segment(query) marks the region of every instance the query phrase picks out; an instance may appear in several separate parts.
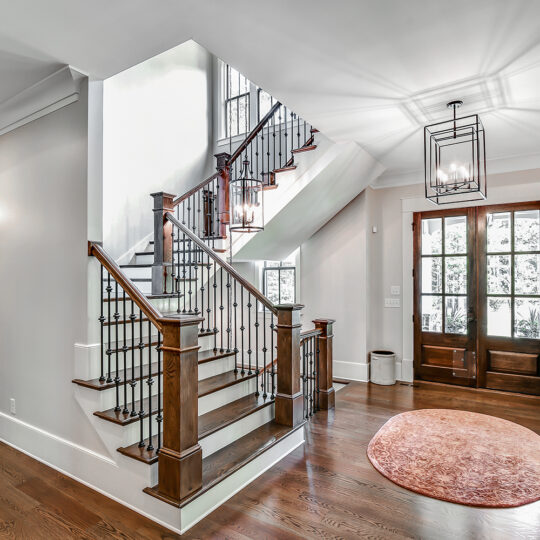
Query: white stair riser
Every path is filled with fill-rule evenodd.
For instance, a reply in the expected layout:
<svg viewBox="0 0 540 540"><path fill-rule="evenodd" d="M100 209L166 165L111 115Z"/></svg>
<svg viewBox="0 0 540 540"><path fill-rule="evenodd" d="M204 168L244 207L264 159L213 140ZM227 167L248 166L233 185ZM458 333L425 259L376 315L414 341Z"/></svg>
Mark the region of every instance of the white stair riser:
<svg viewBox="0 0 540 540"><path fill-rule="evenodd" d="M245 396L254 391L254 385L249 385L250 381L246 381L229 387L199 399L199 416L205 413L220 407L230 402ZM119 425L97 417L103 424L107 424L113 428L107 427L107 431L119 441L118 446L128 446L140 440L140 423L137 421L124 426ZM149 437L149 417L143 419L143 438ZM157 435L157 428L156 415L152 415L152 433ZM219 443L210 441L208 448L213 448L213 445ZM201 404L204 404L205 409L202 409ZM250 429L255 429L256 426Z"/></svg>
<svg viewBox="0 0 540 540"><path fill-rule="evenodd" d="M150 278L151 280L152 274L152 268L147 266L142 266L138 267L126 267L121 269L129 279L140 278Z"/></svg>
<svg viewBox="0 0 540 540"><path fill-rule="evenodd" d="M204 438L199 441L201 447L203 452L203 458L208 456L249 433L255 429L271 421L274 417L274 404L259 410Z"/></svg>
<svg viewBox="0 0 540 540"><path fill-rule="evenodd" d="M201 380L230 371L234 369L234 356L229 356L217 359L207 362L198 365L198 376L199 380Z"/></svg>

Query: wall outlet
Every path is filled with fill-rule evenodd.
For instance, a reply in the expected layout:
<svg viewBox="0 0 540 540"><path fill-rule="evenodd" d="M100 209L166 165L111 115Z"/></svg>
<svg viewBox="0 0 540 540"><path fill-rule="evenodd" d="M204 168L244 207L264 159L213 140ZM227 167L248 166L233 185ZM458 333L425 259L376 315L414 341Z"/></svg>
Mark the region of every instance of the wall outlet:
<svg viewBox="0 0 540 540"><path fill-rule="evenodd" d="M14 398L11 398L10 401L10 410L11 414L16 414L16 403Z"/></svg>
<svg viewBox="0 0 540 540"><path fill-rule="evenodd" d="M398 285L394 285L392 286L391 287L391 294L394 295L400 295L400 286Z"/></svg>
<svg viewBox="0 0 540 540"><path fill-rule="evenodd" d="M385 298L385 307L388 308L399 308L400 306L400 299L398 298Z"/></svg>

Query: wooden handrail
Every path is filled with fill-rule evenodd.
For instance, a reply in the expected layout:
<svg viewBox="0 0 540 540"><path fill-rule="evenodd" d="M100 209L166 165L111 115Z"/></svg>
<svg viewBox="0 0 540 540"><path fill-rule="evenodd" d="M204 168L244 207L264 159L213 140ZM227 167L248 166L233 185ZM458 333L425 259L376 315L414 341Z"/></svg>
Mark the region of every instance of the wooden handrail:
<svg viewBox="0 0 540 540"><path fill-rule="evenodd" d="M173 206L175 207L183 201L203 188L212 181L220 176L220 172L218 171L211 176L194 187L184 194L179 197L173 201Z"/></svg>
<svg viewBox="0 0 540 540"><path fill-rule="evenodd" d="M322 329L320 328L312 328L314 329L307 330L303 332L300 333L301 342L312 337L314 337L322 334Z"/></svg>
<svg viewBox="0 0 540 540"><path fill-rule="evenodd" d="M225 269L228 273L260 302L273 313L277 316L277 309L261 292L237 272L232 266L222 259L196 235L186 227L179 222L170 212L165 214L166 218L189 238L204 252L219 265Z"/></svg>
<svg viewBox="0 0 540 540"><path fill-rule="evenodd" d="M88 256L94 256L113 277L126 293L156 327L162 333L162 326L161 321L164 319L162 315L148 300L122 271L115 261L107 254L101 245L92 241L88 241Z"/></svg>
<svg viewBox="0 0 540 540"><path fill-rule="evenodd" d="M257 135L262 129L267 122L275 113L281 106L281 102L276 102L266 115L263 117L238 148L237 148L228 161L228 165L231 165L242 153L246 149L249 144Z"/></svg>

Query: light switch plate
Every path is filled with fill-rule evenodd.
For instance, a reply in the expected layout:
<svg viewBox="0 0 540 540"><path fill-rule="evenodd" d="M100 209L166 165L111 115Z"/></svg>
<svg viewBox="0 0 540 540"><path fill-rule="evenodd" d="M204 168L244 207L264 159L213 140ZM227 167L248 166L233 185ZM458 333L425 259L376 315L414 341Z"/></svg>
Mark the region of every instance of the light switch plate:
<svg viewBox="0 0 540 540"><path fill-rule="evenodd" d="M398 298L385 298L385 307L388 308L399 308L400 306L400 299Z"/></svg>
<svg viewBox="0 0 540 540"><path fill-rule="evenodd" d="M400 286L398 285L394 285L392 286L391 287L391 294L394 295L400 295Z"/></svg>

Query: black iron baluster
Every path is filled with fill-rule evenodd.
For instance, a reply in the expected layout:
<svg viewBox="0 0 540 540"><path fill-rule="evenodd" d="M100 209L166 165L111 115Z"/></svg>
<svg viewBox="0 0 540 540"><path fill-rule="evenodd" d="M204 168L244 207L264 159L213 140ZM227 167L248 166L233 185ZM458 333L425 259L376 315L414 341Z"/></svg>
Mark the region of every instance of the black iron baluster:
<svg viewBox="0 0 540 540"><path fill-rule="evenodd" d="M268 124L267 129L267 139L268 137L267 144L267 165L268 181L268 185L272 184L271 183L271 179L270 160L270 127ZM264 126L263 129L264 131Z"/></svg>
<svg viewBox="0 0 540 540"><path fill-rule="evenodd" d="M128 350L126 333L127 333L126 303L126 293L123 289L123 295L122 299L123 305L123 345L122 349L123 353L123 367L124 375L123 379L124 401L124 405L122 413L126 415L129 414L127 392L128 392L127 369L127 352Z"/></svg>
<svg viewBox="0 0 540 540"><path fill-rule="evenodd" d="M188 268L188 284L189 304L189 313L191 314L193 313L192 306L192 255L195 248L196 244L192 243L190 238L190 244L189 242L190 249L188 253L188 262L187 260Z"/></svg>
<svg viewBox="0 0 540 540"><path fill-rule="evenodd" d="M282 134L281 115L281 111L282 107L280 106L278 110L279 130L279 165L278 169L283 167L282 160Z"/></svg>
<svg viewBox="0 0 540 540"><path fill-rule="evenodd" d="M177 257L176 258L177 262L176 283L177 307L177 313L181 313L181 300L180 277L180 244L184 245L184 242L181 242L180 230L178 229L177 239L176 246ZM173 243L173 253L175 248ZM175 227L173 224L172 228L175 229Z"/></svg>
<svg viewBox="0 0 540 540"><path fill-rule="evenodd" d="M138 446L143 448L145 445L144 438L143 421L144 417L143 398L143 382L144 378L143 365L144 367L143 354L144 345L143 338L143 317L142 312L143 311L139 310L139 359L140 363L139 368L140 379L139 390L139 414L140 440Z"/></svg>
<svg viewBox="0 0 540 540"><path fill-rule="evenodd" d="M264 139L265 141L264 133L264 129L265 128L261 129L261 177L263 180L263 184L265 185L269 185L269 177L265 178L265 174L264 167L265 158L264 160Z"/></svg>
<svg viewBox="0 0 540 540"><path fill-rule="evenodd" d="M216 263L217 262L213 261L213 324L214 346L213 348L214 352L217 351L217 289L216 276L217 272L216 267Z"/></svg>
<svg viewBox="0 0 540 540"><path fill-rule="evenodd" d="M152 386L154 382L152 376L152 324L149 320L148 325L149 338L148 345L148 377L146 382L148 386L148 407L149 411L148 415L149 437L149 443L147 447L147 451L153 451L154 447L152 443L152 424L153 420L152 415Z"/></svg>
<svg viewBox="0 0 540 540"><path fill-rule="evenodd" d="M304 119L303 122L304 136L303 141L304 139L304 145L307 141L307 137L306 122Z"/></svg>
<svg viewBox="0 0 540 540"><path fill-rule="evenodd" d="M284 166L287 166L288 160L288 126L287 109L288 108L284 107L284 128L285 126L284 141L285 150L284 157Z"/></svg>
<svg viewBox="0 0 540 540"><path fill-rule="evenodd" d="M310 365L309 363L310 379L310 416L314 415L313 414L314 384L314 379L313 356L313 338L309 338L309 357Z"/></svg>
<svg viewBox="0 0 540 540"><path fill-rule="evenodd" d="M234 292L234 299L233 303L234 311L234 351L235 355L234 364L234 372L237 373L238 371L238 357L237 336L238 332L237 319L237 309L238 305L237 300L237 282L235 278L233 282Z"/></svg>
<svg viewBox="0 0 540 540"><path fill-rule="evenodd" d="M271 326L270 324L271 332L271 353L270 357L271 365L271 400L275 399L275 378L274 357L275 353L274 346L274 327L275 329L274 320L274 315L275 314L271 313Z"/></svg>
<svg viewBox="0 0 540 540"><path fill-rule="evenodd" d="M306 342L304 339L301 343L302 368L302 378L301 376L302 381L303 401L303 408L304 418L308 418L307 407L308 392L307 389L307 367L306 346Z"/></svg>
<svg viewBox="0 0 540 540"><path fill-rule="evenodd" d="M177 284L175 270L175 228L173 225L171 228L172 254L171 273L171 294L176 293L176 288ZM167 291L167 288L164 290Z"/></svg>
<svg viewBox="0 0 540 540"><path fill-rule="evenodd" d="M157 428L158 440L157 451L159 452L161 445L161 425L163 418L162 414L161 395L162 391L161 390L161 333L158 332L158 339L157 350L158 354L157 371L158 388L157 401L157 418L156 416Z"/></svg>
<svg viewBox="0 0 540 540"><path fill-rule="evenodd" d="M223 316L224 307L223 302L223 267L221 267L220 270L220 327L220 352L223 353L224 351L224 339Z"/></svg>
<svg viewBox="0 0 540 540"><path fill-rule="evenodd" d="M227 330L226 328L227 336L227 347L226 352L231 352L231 284L230 275L231 274L227 273L227 285L226 283L227 291Z"/></svg>
<svg viewBox="0 0 540 540"><path fill-rule="evenodd" d="M116 375L114 380L115 384L116 401L115 410L117 412L121 410L119 403L119 389L120 391L119 385L120 383L119 370L119 321L120 315L118 309L118 284L115 279L115 311L114 315L115 325L115 365Z"/></svg>
<svg viewBox="0 0 540 540"><path fill-rule="evenodd" d="M276 124L273 116L272 120L273 132L273 170L277 169L276 168Z"/></svg>
<svg viewBox="0 0 540 540"><path fill-rule="evenodd" d="M248 311L248 351L247 349L248 357L248 375L252 375L252 366L251 357L252 353L251 344L251 309L252 305L251 300L251 294L248 290L248 301L247 305Z"/></svg>
<svg viewBox="0 0 540 540"><path fill-rule="evenodd" d="M255 362L256 384L256 394L257 398L260 394L259 389L259 325L260 327L259 318L259 314L258 299L255 299L255 333Z"/></svg>
<svg viewBox="0 0 540 540"><path fill-rule="evenodd" d="M207 296L207 332L209 333L211 332L210 323L211 310L210 306L211 292L210 269L211 267L210 258L211 257L207 256L207 289L208 287Z"/></svg>
<svg viewBox="0 0 540 540"><path fill-rule="evenodd" d="M244 375L245 373L245 361L244 354L245 356L244 339L244 333L245 329L244 322L244 307L243 298L244 290L242 285L240 291L240 300L241 312L240 310L241 318L241 324L240 328L241 334L241 374Z"/></svg>
<svg viewBox="0 0 540 540"><path fill-rule="evenodd" d="M100 344L100 376L99 380L102 384L105 380L104 371L104 357L105 353L104 344L104 324L105 320L103 303L104 305L104 267L100 263L100 317L97 319L100 323L100 333L101 337Z"/></svg>
<svg viewBox="0 0 540 540"><path fill-rule="evenodd" d="M111 370L111 357L112 353L111 344L111 327L112 323L111 316L111 294L112 290L111 281L111 276L109 272L107 272L107 285L106 289L107 293L107 320L108 324L107 331L107 338L108 340L106 353L107 355L107 376L106 383L112 383Z"/></svg>
<svg viewBox="0 0 540 540"><path fill-rule="evenodd" d="M182 277L180 281L182 285L183 304L183 308L182 312L186 314L186 284L185 279L186 269L185 265L186 259L186 238L185 233L182 233ZM179 232L179 236L178 240L180 241L180 229ZM188 249L191 247L188 243Z"/></svg>
<svg viewBox="0 0 540 540"><path fill-rule="evenodd" d="M266 321L266 307L263 303L263 346L262 350L263 354L262 382L263 398L266 399L267 397L267 351L266 342L267 344L266 337L267 330Z"/></svg>
<svg viewBox="0 0 540 540"><path fill-rule="evenodd" d="M131 300L131 311L130 315L131 327L131 338L132 342L131 353L131 380L130 384L131 388L131 399L132 403L130 415L132 417L137 415L135 408L135 395L137 382L135 376L135 347L136 349L135 340L135 320L136 318L134 302L135 301Z"/></svg>
<svg viewBox="0 0 540 540"><path fill-rule="evenodd" d="M299 115L295 115L297 120L297 132L298 144L298 148L302 147L301 146L300 139L301 134L300 133L300 119Z"/></svg>

